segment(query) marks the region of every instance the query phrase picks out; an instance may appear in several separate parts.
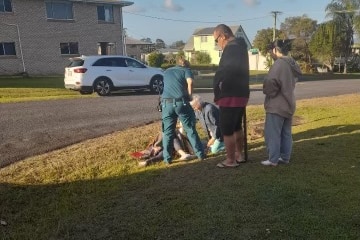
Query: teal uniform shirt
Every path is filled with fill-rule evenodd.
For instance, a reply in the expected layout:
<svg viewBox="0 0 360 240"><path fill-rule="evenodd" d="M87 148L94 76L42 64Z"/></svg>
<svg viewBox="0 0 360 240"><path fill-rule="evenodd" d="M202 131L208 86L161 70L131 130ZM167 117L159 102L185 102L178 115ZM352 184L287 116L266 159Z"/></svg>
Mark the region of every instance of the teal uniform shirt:
<svg viewBox="0 0 360 240"><path fill-rule="evenodd" d="M187 78L193 78L193 76L190 69L180 66L176 66L166 70L164 73L164 87L162 95L162 119L163 141L163 156L166 163L172 163L173 141L175 134L176 123L179 118L195 153L199 159L204 159L205 157L203 146L196 130L196 120L194 111L189 103L190 99L188 89Z"/></svg>
<svg viewBox="0 0 360 240"><path fill-rule="evenodd" d="M186 79L189 78L193 78L193 75L190 69L183 67L179 66L175 66L168 69L164 72L164 88L162 96L163 100L165 98L173 98L178 99L183 98L186 100L190 100L189 93L188 95L187 83Z"/></svg>

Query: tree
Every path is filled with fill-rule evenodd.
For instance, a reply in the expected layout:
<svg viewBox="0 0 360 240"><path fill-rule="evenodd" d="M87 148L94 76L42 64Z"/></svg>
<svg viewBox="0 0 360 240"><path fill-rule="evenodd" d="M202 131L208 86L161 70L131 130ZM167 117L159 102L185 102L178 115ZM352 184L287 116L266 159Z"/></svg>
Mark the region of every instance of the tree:
<svg viewBox="0 0 360 240"><path fill-rule="evenodd" d="M293 17L290 17L285 19L284 23L281 23L280 28L286 35L288 39L299 38L307 38L309 39L316 29L317 25L317 21L310 18L305 15L301 16Z"/></svg>
<svg viewBox="0 0 360 240"><path fill-rule="evenodd" d="M171 44L170 47L171 48L175 49L179 49L180 50L184 48L185 44L182 40L178 41L177 41Z"/></svg>
<svg viewBox="0 0 360 240"><path fill-rule="evenodd" d="M253 44L254 47L259 49L260 53L264 56L267 56L268 52L267 53L267 49L270 43L272 43L273 39L273 29L271 28L266 28L268 29L264 29L257 31L257 33L254 39ZM279 30L276 30L276 36L279 36L276 38L284 39L285 36L283 32Z"/></svg>
<svg viewBox="0 0 360 240"><path fill-rule="evenodd" d="M165 58L165 62L169 63L170 64L176 64L176 56L172 53L170 53L166 55Z"/></svg>
<svg viewBox="0 0 360 240"><path fill-rule="evenodd" d="M140 41L147 42L148 43L152 43L152 40L149 38L144 38L140 39Z"/></svg>
<svg viewBox="0 0 360 240"><path fill-rule="evenodd" d="M161 39L156 39L155 44L155 48L157 49L161 49L166 47L164 46L166 46L164 41Z"/></svg>
<svg viewBox="0 0 360 240"><path fill-rule="evenodd" d="M265 62L264 63L267 69L268 68L272 65L272 59L268 53L268 49L269 45L273 42L273 29L271 28L266 28L268 29L263 29L258 31L254 39L253 44L254 48L258 48L261 55L265 56L266 58ZM275 33L278 39L283 39L285 38L285 34L280 30L276 29Z"/></svg>
<svg viewBox="0 0 360 240"><path fill-rule="evenodd" d="M355 30L359 34L360 26L360 17L359 13L360 7L360 0L332 0L330 4L327 5L326 10L326 17L332 17L333 21L340 26L341 31L345 33L345 40L342 46L342 52L345 57L345 61L344 72L345 74L347 72L346 63L347 58L351 55L351 48L354 42L353 39Z"/></svg>
<svg viewBox="0 0 360 240"><path fill-rule="evenodd" d="M204 52L201 52L197 51L195 57L196 64L210 64L211 62L211 58L209 54Z"/></svg>
<svg viewBox="0 0 360 240"><path fill-rule="evenodd" d="M153 67L161 67L161 66L164 62L165 56L161 53L154 52L150 54L149 53L148 61L149 65Z"/></svg>
<svg viewBox="0 0 360 240"><path fill-rule="evenodd" d="M334 56L339 56L341 52L341 42L344 42L345 36L341 31L338 24L333 21L329 21L319 25L319 26L311 38L309 44L309 48L310 52L315 59L319 61L325 65L331 70L333 69Z"/></svg>
<svg viewBox="0 0 360 240"><path fill-rule="evenodd" d="M284 23L281 23L280 29L285 34L287 39L292 39L292 45L291 54L294 59L305 62L311 63L311 58L309 50L308 44L312 35L316 30L317 25L317 21L310 18L305 15L301 16L291 17L285 19Z"/></svg>

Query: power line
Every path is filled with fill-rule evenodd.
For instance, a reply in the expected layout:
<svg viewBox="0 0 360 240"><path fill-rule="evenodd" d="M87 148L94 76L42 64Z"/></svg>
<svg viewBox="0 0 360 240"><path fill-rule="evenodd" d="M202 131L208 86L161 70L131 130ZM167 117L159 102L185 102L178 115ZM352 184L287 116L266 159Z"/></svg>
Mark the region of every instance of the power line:
<svg viewBox="0 0 360 240"><path fill-rule="evenodd" d="M208 23L215 24L219 22L217 21L201 21L191 20L175 19L159 17L152 16L140 14L130 12L122 11L125 13L131 14L133 15L145 17L160 20L178 22L195 23ZM268 15L264 16L252 18L239 20L224 20L221 22L238 22L249 21L254 20L261 19L269 17Z"/></svg>

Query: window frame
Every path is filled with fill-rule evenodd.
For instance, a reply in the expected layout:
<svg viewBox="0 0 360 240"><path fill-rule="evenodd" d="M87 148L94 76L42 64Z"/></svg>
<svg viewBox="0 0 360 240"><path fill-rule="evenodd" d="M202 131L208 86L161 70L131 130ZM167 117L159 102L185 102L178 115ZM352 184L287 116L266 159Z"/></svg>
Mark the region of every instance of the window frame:
<svg viewBox="0 0 360 240"><path fill-rule="evenodd" d="M109 4L105 4L101 5L97 5L97 18L99 23L114 23L114 10L113 5ZM110 19L107 19L106 9L107 10L109 10L110 8L110 16L109 14ZM100 18L102 17L103 19ZM100 12L101 11L103 12Z"/></svg>
<svg viewBox="0 0 360 240"><path fill-rule="evenodd" d="M47 20L67 21L73 21L74 19L73 3L72 2L56 1L45 1L45 5L46 13ZM67 16L63 17L55 16L60 13L55 13L55 10L56 4L66 6L65 11L66 9L65 15ZM49 16L49 13L51 13L51 16ZM51 7L51 9L48 8Z"/></svg>
<svg viewBox="0 0 360 240"><path fill-rule="evenodd" d="M2 6L2 9L0 7L0 13L9 13L13 12L12 1L10 0L0 0L1 3L2 1L2 5L1 4L0 6Z"/></svg>
<svg viewBox="0 0 360 240"><path fill-rule="evenodd" d="M16 50L16 46L15 42L0 42L0 56L17 56ZM9 52L5 50L8 49L8 50L10 49L6 48L6 45L8 45L7 47L11 47L10 53L7 53Z"/></svg>
<svg viewBox="0 0 360 240"><path fill-rule="evenodd" d="M60 42L60 54L63 55L79 55L79 43L77 42ZM65 50L63 49L67 50L67 53L62 51ZM76 50L76 52L75 52L71 50ZM65 47L67 48L64 48Z"/></svg>
<svg viewBox="0 0 360 240"><path fill-rule="evenodd" d="M209 42L208 41L208 36L201 36L200 39L201 43Z"/></svg>

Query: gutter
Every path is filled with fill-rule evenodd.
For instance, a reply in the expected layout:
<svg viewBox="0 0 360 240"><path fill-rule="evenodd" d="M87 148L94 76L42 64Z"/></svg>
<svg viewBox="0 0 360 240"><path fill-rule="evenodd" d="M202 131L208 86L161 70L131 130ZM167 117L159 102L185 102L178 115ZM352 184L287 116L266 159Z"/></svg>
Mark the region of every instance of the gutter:
<svg viewBox="0 0 360 240"><path fill-rule="evenodd" d="M122 7L129 6L134 4L134 2L118 0L70 0L70 2L79 2L88 3L92 3L96 4L97 3L101 4L105 4L120 5Z"/></svg>

